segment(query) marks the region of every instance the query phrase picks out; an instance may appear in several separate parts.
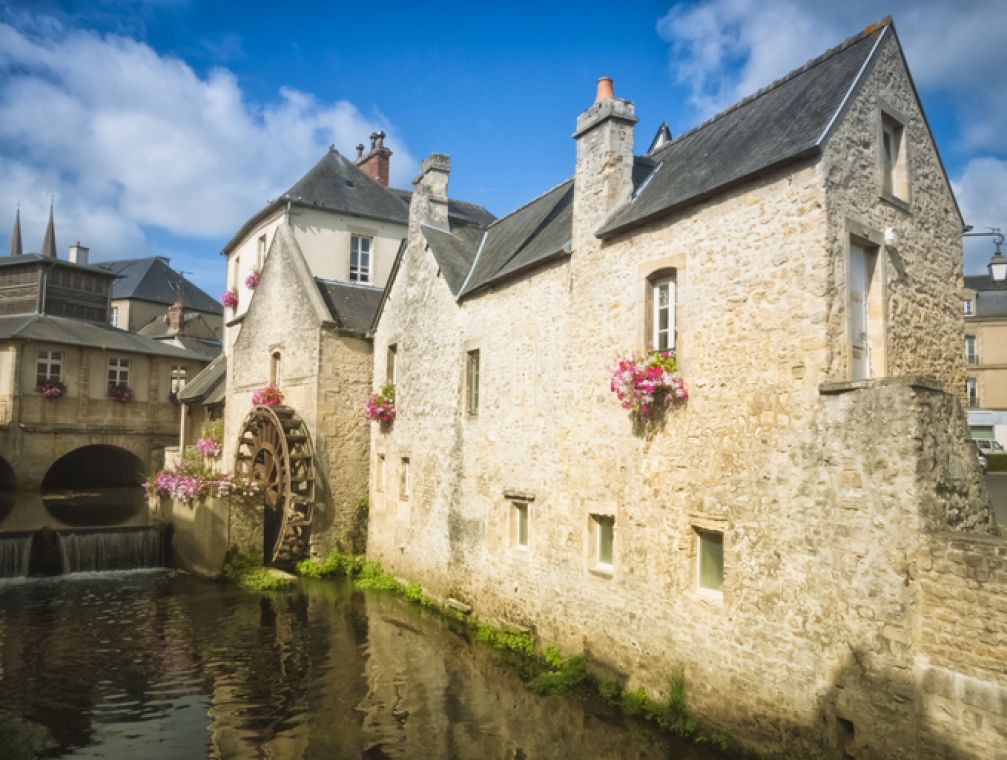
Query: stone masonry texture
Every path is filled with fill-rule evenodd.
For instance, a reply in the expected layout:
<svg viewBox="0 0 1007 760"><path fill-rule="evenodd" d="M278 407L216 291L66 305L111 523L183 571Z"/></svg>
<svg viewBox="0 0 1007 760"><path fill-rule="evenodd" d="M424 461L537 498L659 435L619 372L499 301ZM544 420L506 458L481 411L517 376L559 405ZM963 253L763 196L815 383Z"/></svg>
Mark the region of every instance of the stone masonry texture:
<svg viewBox="0 0 1007 760"><path fill-rule="evenodd" d="M660 697L679 668L687 679L690 707L700 720L757 748L790 757L885 758L999 757L1007 737L1003 539L997 538L962 412L961 224L893 36L887 38L819 156L782 169L604 242L593 234L628 193L632 120L603 119L578 136L572 256L456 303L418 231L428 200L444 191L419 177L406 249L374 337L374 388L385 382L387 346L396 345L396 420L389 430L372 427L368 555L437 596L462 599L483 619L524 626L568 654L583 653L600 674ZM609 391L610 365L619 352L645 350L644 307L647 275L673 267L678 289L678 357L691 399L648 426L635 424ZM846 264L851 239L877 247L876 360L870 381L850 382L846 303ZM878 171L879 104L903 121L908 152L908 202L881 198ZM722 597L697 590L698 531L723 533L725 579ZM611 570L593 563L592 516L614 518L614 555ZM480 403L477 416L466 414L465 353L480 350ZM514 547L511 519L514 501L529 504L529 549ZM884 231L895 227L898 247L884 245ZM404 459L409 461L409 493L401 486Z"/></svg>

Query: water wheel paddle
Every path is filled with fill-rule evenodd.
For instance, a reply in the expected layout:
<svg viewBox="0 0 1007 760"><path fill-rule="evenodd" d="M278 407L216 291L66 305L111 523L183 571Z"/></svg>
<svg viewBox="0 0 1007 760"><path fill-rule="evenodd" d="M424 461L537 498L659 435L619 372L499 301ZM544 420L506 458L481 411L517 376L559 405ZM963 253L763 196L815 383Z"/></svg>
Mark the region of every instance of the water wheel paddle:
<svg viewBox="0 0 1007 760"><path fill-rule="evenodd" d="M306 426L292 408L282 405L274 407L256 406L245 418L239 436L234 469L234 474L256 480L263 495L264 509L264 560L266 564L290 564L307 555L309 535L314 497L313 451Z"/></svg>

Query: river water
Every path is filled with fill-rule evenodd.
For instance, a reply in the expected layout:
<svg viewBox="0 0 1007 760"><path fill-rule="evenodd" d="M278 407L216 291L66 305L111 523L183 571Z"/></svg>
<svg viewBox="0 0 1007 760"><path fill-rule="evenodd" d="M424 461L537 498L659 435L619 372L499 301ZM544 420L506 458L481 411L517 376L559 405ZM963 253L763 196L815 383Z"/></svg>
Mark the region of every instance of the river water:
<svg viewBox="0 0 1007 760"><path fill-rule="evenodd" d="M386 594L356 590L347 582L302 580L290 591L262 596L166 569L115 573L81 573L47 579L0 580L0 758L14 758L18 739L29 733L43 737L43 757L140 760L348 758L492 759L551 758L670 758L712 760L720 754L659 735L635 721L625 721L603 704L563 697L538 698L526 690L513 664L502 654L451 630L441 618Z"/></svg>

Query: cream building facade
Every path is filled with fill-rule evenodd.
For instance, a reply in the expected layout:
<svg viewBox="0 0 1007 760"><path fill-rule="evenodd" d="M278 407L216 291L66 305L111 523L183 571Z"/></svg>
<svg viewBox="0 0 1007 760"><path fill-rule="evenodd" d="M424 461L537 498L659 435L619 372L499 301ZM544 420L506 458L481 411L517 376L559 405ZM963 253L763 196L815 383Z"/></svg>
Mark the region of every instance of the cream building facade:
<svg viewBox="0 0 1007 760"><path fill-rule="evenodd" d="M1007 450L1007 288L995 284L989 276L971 276L965 278L964 304L965 320L965 351L966 370L965 391L969 408L968 417L973 437L979 439L993 439Z"/></svg>
<svg viewBox="0 0 1007 760"><path fill-rule="evenodd" d="M463 600L480 618L527 629L569 654L584 654L597 674L660 697L674 673L683 672L698 719L763 750L795 757L992 757L1007 732L1007 614L1007 544L997 536L961 406L964 383L961 248L963 224L890 20L885 20L684 135L633 157L635 108L600 82L598 100L577 119L575 176L505 217L479 229L454 226L446 212L450 159L436 154L423 162L411 201L407 244L384 292L374 334L374 389L394 378L397 415L391 427L372 427L368 556L437 597ZM674 351L690 397L647 423L623 411L609 389L613 359L655 346Z"/></svg>

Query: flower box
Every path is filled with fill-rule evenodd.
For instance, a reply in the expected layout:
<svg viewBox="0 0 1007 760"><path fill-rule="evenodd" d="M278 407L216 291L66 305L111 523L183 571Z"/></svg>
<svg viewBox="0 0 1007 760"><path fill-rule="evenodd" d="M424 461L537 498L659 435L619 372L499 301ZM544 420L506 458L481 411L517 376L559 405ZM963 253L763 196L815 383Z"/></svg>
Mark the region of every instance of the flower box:
<svg viewBox="0 0 1007 760"><path fill-rule="evenodd" d="M53 401L59 399L68 392L66 386L58 380L53 379L49 379L37 385L36 390L45 399Z"/></svg>
<svg viewBox="0 0 1007 760"><path fill-rule="evenodd" d="M365 405L365 415L368 420L378 422L383 426L389 426L394 420L396 415L395 400L395 386L390 383L383 386L378 393L373 393L369 396Z"/></svg>
<svg viewBox="0 0 1007 760"><path fill-rule="evenodd" d="M670 404L684 403L689 397L678 369L675 358L669 350L640 356L625 355L617 358L611 368L611 391L616 394L623 408L629 410L641 418L650 418Z"/></svg>
<svg viewBox="0 0 1007 760"><path fill-rule="evenodd" d="M283 403L284 395L276 385L270 384L253 392L251 400L254 406L263 406L274 407Z"/></svg>
<svg viewBox="0 0 1007 760"><path fill-rule="evenodd" d="M120 383L115 385L109 386L107 393L108 398L120 403L129 403L134 401L135 397L134 393L130 387L124 383Z"/></svg>

